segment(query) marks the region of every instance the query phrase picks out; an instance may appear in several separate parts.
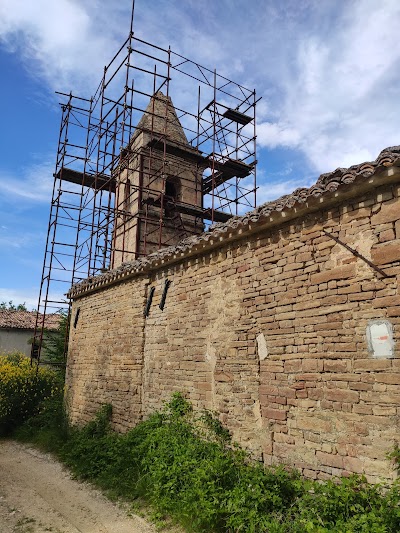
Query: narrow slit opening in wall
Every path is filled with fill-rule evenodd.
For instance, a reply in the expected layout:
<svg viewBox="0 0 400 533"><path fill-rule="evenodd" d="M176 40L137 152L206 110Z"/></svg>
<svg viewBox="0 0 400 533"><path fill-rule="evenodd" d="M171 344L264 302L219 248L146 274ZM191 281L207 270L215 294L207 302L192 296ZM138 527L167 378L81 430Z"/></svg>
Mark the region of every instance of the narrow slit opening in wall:
<svg viewBox="0 0 400 533"><path fill-rule="evenodd" d="M160 309L163 310L165 306L168 289L172 282L166 278L163 291L161 299L159 306Z"/></svg>
<svg viewBox="0 0 400 533"><path fill-rule="evenodd" d="M155 291L155 287L151 287L150 290L146 304L144 311L144 317L148 317L149 315L150 310L153 298L153 296Z"/></svg>
<svg viewBox="0 0 400 533"><path fill-rule="evenodd" d="M76 314L75 313L74 324L74 328L76 328L78 323L80 312L80 308L78 308Z"/></svg>

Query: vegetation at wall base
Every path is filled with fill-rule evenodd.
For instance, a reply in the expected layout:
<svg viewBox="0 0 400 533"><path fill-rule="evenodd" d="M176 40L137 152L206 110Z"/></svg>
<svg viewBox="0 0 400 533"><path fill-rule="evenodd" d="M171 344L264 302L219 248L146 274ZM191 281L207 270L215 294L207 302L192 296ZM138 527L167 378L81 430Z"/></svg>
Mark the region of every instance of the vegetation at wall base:
<svg viewBox="0 0 400 533"><path fill-rule="evenodd" d="M251 460L245 451L233 443L228 432L211 412L195 413L181 394L175 393L162 411L155 413L125 434L117 434L111 428L110 421L112 410L110 405L103 406L93 421L81 428L68 428L63 411L61 395L44 398L38 411L14 429L13 435L22 440L33 442L58 455L78 478L91 481L114 497L120 497L133 502L140 498L150 503L157 518L168 516L192 532L269 533L394 533L400 531L400 485L397 481L391 486L370 485L361 475L321 483L303 479L296 471L282 467L266 468Z"/></svg>
<svg viewBox="0 0 400 533"><path fill-rule="evenodd" d="M259 464L251 461L245 451L232 443L226 431L212 414L195 415L182 395L175 394L162 412L157 412L124 435L118 435L111 430L108 422L111 411L111 406L104 406L93 422L71 434L68 447L62 454L63 460L81 478L91 480L114 495L130 499L141 497L148 501L160 516L171 516L189 531L205 532L294 533L392 533L400 531L400 485L396 483L389 487L368 484L364 477L356 476L321 483L301 478L298 472L279 467L265 469Z"/></svg>

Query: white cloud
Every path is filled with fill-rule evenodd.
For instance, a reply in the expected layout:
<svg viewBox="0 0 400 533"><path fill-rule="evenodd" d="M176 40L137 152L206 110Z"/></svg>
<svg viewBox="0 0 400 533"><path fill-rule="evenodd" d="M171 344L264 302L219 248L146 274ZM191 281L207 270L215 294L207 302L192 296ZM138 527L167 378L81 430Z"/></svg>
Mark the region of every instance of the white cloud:
<svg viewBox="0 0 400 533"><path fill-rule="evenodd" d="M38 300L38 287L33 287L21 289L12 289L8 288L0 287L0 302L8 302L12 301L16 305L25 303L28 310L33 310L37 308Z"/></svg>
<svg viewBox="0 0 400 533"><path fill-rule="evenodd" d="M222 73L249 87L256 87L258 94L265 98L259 105L258 143L260 147L274 148L285 147L301 151L307 158L312 168L319 172L331 171L336 167L360 162L360 158L375 158L383 147L399 143L400 41L397 36L400 19L400 3L396 0L355 0L351 2L320 2L315 0L255 2L240 0L170 2L156 1L151 3L135 2L135 34L166 48L170 42L174 50L211 68L215 66ZM100 3L96 0L38 0L34 3L23 0L2 0L0 7L0 41L24 60L27 68L41 77L51 89L78 89L86 96L91 95L102 73L102 67L110 58L128 32L130 1ZM185 85L178 98L183 104L196 99Z"/></svg>
<svg viewBox="0 0 400 533"><path fill-rule="evenodd" d="M117 43L111 30L102 32L105 22L102 18L104 11L110 22L114 19L111 9L102 10L96 3L84 2L77 2L73 0L37 0L33 2L22 0L3 0L0 4L0 41L11 51L18 53L32 74L45 79L50 88L69 92L69 89L83 89L88 83L94 87L95 81L101 77L102 67L110 56Z"/></svg>
<svg viewBox="0 0 400 533"><path fill-rule="evenodd" d="M11 276L21 268L28 270L31 274L40 272L42 264L42 258L38 259L36 253L38 251L43 252L46 236L46 218L43 219L43 225L37 222L34 211L30 211L28 220L21 219L21 214L15 212L9 218L9 226L0 226L0 248L2 251L2 258L10 260L13 265L10 271ZM3 280L6 273L6 262L2 266Z"/></svg>
<svg viewBox="0 0 400 533"><path fill-rule="evenodd" d="M5 302L7 303L11 301L16 305L24 303L28 310L37 310L38 302L39 291L38 287L34 287L16 288L18 289L10 288L0 287L0 302ZM64 295L54 293L49 295L49 300L57 301L65 301L65 308L68 305ZM59 308L54 304L49 304L48 313L57 312Z"/></svg>
<svg viewBox="0 0 400 533"><path fill-rule="evenodd" d="M54 178L53 179L54 164L48 160L39 164L35 164L31 167L22 169L21 173L17 175L14 173L7 173L0 170L0 191L2 199L20 205L21 199L25 202L45 202L49 204L51 199L51 195Z"/></svg>
<svg viewBox="0 0 400 533"><path fill-rule="evenodd" d="M0 246L3 250L3 255L5 255L5 250L9 252L11 251L13 252L18 249L22 249L31 242L32 235L28 234L25 232L22 234L17 233L14 228L11 232L10 230L5 231L5 227L2 227L0 233Z"/></svg>
<svg viewBox="0 0 400 533"><path fill-rule="evenodd" d="M312 178L307 178L301 177L303 178L284 180L286 181L274 181L273 183L265 184L260 185L257 191L257 204L261 204L279 199L281 197L290 194L298 188L309 187L314 184L316 180Z"/></svg>
<svg viewBox="0 0 400 533"><path fill-rule="evenodd" d="M304 33L294 54L295 66L283 81L282 105L269 124L262 123L259 127L260 144L272 148L279 146L289 146L298 148L306 155L315 169L321 172L375 158L383 147L399 143L398 123L400 119L400 111L398 105L400 81L400 43L397 37L397 30L400 19L400 3L389 0L378 3L367 0L347 4L329 35L315 30Z"/></svg>
<svg viewBox="0 0 400 533"><path fill-rule="evenodd" d="M296 148L300 145L301 137L299 131L288 124L280 123L282 122L274 123L270 123L264 122L259 125L257 129L257 140L260 147L267 147L271 149L281 146L285 147Z"/></svg>

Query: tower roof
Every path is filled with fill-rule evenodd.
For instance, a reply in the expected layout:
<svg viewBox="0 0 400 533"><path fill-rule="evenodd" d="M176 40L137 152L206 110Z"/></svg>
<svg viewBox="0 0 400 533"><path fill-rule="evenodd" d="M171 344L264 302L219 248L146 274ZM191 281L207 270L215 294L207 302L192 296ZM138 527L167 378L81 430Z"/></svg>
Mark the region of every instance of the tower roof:
<svg viewBox="0 0 400 533"><path fill-rule="evenodd" d="M136 128L136 134L141 131L147 130L160 135L166 135L168 140L188 146L190 146L187 139L181 124L176 113L174 106L170 97L165 95L160 90L153 95Z"/></svg>

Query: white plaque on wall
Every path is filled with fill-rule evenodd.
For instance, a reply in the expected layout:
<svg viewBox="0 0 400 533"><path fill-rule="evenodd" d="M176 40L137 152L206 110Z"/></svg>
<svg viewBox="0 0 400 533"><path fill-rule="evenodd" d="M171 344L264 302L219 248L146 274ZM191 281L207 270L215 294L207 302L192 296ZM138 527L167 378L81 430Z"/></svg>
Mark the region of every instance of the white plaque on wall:
<svg viewBox="0 0 400 533"><path fill-rule="evenodd" d="M367 336L368 348L372 356L378 358L392 358L394 355L394 351L393 328L391 323L386 320L371 320L367 327Z"/></svg>

